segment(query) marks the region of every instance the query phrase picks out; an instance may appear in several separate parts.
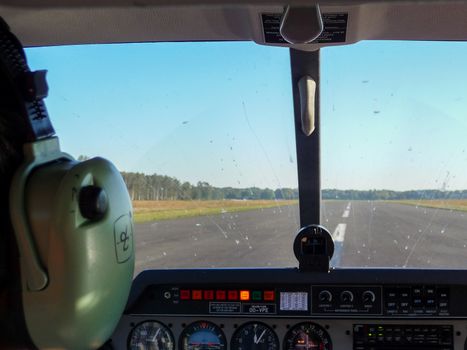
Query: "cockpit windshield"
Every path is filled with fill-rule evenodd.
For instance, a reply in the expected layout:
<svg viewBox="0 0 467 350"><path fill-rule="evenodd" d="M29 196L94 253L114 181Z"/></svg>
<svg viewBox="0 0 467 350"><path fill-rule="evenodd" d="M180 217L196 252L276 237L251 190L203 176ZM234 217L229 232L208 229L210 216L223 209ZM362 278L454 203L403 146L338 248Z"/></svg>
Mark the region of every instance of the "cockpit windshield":
<svg viewBox="0 0 467 350"><path fill-rule="evenodd" d="M151 268L232 267L265 267L298 266L291 246L299 225L296 147L289 51L285 48L269 47L243 42L218 42L214 43L166 43L68 46L26 49L32 69L47 69L51 88L47 104L64 149L80 160L97 155L111 159L122 173L133 201L135 224L136 272ZM467 225L467 140L465 136L467 103L466 72L467 47L464 43L410 42L389 42L385 41L324 48L321 52L321 147L322 181L321 221L332 233L336 246L332 266L411 267L465 267L467 263L467 239L464 229Z"/></svg>

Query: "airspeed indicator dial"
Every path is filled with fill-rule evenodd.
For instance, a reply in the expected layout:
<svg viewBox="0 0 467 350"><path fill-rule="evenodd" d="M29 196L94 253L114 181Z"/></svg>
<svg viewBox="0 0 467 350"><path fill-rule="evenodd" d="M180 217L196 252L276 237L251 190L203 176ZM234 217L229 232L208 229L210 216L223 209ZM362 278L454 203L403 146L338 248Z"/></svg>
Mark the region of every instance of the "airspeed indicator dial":
<svg viewBox="0 0 467 350"><path fill-rule="evenodd" d="M131 333L129 341L129 350L174 350L174 339L170 330L164 325L155 321L146 321L136 326Z"/></svg>
<svg viewBox="0 0 467 350"><path fill-rule="evenodd" d="M231 350L279 350L280 346L277 336L272 328L265 324L260 322L252 322L242 325L234 334L231 343Z"/></svg>

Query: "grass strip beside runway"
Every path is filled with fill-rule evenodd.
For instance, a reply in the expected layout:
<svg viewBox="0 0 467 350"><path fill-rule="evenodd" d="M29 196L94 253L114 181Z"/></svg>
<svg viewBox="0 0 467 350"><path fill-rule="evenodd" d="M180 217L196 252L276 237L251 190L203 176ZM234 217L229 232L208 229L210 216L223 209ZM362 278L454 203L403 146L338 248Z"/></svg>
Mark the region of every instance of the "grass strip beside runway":
<svg viewBox="0 0 467 350"><path fill-rule="evenodd" d="M205 200L189 200L185 201L175 200L166 200L162 201L133 201L134 213L134 218L137 223L190 217L212 215L253 210L266 208L279 207L298 204L298 200Z"/></svg>
<svg viewBox="0 0 467 350"><path fill-rule="evenodd" d="M416 200L388 201L388 203L396 203L415 206L422 207L442 209L451 210L463 211L467 211L467 200L443 200Z"/></svg>

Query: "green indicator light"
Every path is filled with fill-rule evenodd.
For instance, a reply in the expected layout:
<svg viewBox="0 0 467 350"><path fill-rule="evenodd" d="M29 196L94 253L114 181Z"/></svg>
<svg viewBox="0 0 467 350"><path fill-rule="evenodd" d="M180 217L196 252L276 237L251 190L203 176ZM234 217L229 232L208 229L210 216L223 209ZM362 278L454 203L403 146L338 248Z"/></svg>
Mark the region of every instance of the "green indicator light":
<svg viewBox="0 0 467 350"><path fill-rule="evenodd" d="M381 337L384 335L381 333L379 333L378 336Z"/></svg>
<svg viewBox="0 0 467 350"><path fill-rule="evenodd" d="M253 291L252 294L252 300L260 300L262 299L262 295L261 291Z"/></svg>
<svg viewBox="0 0 467 350"><path fill-rule="evenodd" d="M373 334L372 333L368 333L368 336L371 337L372 337Z"/></svg>

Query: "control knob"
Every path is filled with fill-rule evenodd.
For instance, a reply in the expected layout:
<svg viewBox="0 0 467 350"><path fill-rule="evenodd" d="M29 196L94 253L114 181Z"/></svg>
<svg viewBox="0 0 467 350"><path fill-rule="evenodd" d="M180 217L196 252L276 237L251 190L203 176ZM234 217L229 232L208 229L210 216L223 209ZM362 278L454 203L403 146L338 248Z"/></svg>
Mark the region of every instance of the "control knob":
<svg viewBox="0 0 467 350"><path fill-rule="evenodd" d="M363 303L367 304L374 303L376 298L374 292L368 290L364 292L363 291L362 297Z"/></svg>
<svg viewBox="0 0 467 350"><path fill-rule="evenodd" d="M341 293L340 298L343 303L350 303L354 300L354 296L352 292L350 291L346 290Z"/></svg>
<svg viewBox="0 0 467 350"><path fill-rule="evenodd" d="M332 301L332 296L331 292L327 290L324 290L319 293L318 298L321 303L328 303Z"/></svg>

